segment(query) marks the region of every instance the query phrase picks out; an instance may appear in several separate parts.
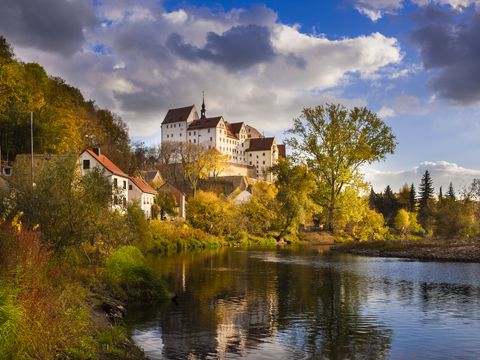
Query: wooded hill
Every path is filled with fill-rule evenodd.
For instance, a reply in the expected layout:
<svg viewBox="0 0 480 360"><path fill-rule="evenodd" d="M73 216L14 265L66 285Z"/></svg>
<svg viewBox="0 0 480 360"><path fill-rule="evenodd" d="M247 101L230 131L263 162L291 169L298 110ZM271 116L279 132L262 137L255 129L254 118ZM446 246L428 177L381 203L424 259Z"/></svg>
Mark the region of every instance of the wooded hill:
<svg viewBox="0 0 480 360"><path fill-rule="evenodd" d="M34 112L34 153L50 153L54 154L70 152L76 153L86 147L101 147L103 152L123 169L128 172L131 153L130 144L127 127L120 117L108 110L99 108L92 100L86 100L78 89L69 85L61 78L48 75L43 67L36 63L25 63L15 58L12 48L4 37L0 36L0 144L2 151L2 159L12 161L18 153L30 153L30 111Z"/></svg>

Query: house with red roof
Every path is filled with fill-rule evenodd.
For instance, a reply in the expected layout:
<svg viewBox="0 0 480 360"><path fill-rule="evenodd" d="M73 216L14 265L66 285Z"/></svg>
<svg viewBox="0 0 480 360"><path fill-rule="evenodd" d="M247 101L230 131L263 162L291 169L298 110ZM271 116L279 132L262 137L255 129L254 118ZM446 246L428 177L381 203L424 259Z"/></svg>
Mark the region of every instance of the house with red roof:
<svg viewBox="0 0 480 360"><path fill-rule="evenodd" d="M158 193L154 188L147 183L144 179L140 177L133 176L129 178L130 182L128 186L128 193L130 201L136 201L144 212L147 219L152 219L152 213L151 209L154 202L155 197Z"/></svg>
<svg viewBox="0 0 480 360"><path fill-rule="evenodd" d="M92 170L96 168L101 170L111 183L113 188L113 208L123 211L129 200L128 192L129 176L117 166L107 157L101 153L100 148L94 148L92 149L87 149L82 152L79 157L80 164L82 175L84 175Z"/></svg>

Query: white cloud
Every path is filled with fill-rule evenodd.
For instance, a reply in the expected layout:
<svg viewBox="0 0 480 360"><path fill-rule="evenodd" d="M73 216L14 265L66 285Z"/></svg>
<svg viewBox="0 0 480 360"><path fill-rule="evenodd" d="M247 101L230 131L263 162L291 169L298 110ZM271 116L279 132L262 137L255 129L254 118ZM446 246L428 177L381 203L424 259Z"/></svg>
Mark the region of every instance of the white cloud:
<svg viewBox="0 0 480 360"><path fill-rule="evenodd" d="M381 118L383 118L394 117L396 114L394 110L388 107L384 106L383 105L377 113L377 115Z"/></svg>
<svg viewBox="0 0 480 360"><path fill-rule="evenodd" d="M401 9L407 1L405 0L355 0L355 8L361 13L367 16L371 20L375 22L382 18L385 14L396 14ZM461 10L471 5L480 5L480 0L408 0L412 3L423 7L432 4L449 6L456 10L462 11Z"/></svg>
<svg viewBox="0 0 480 360"><path fill-rule="evenodd" d="M326 37L301 32L298 26L281 24L272 10L261 6L249 9L237 9L227 12L215 12L206 8L186 8L167 13L155 0L144 0L133 5L128 1L105 0L95 10L101 21L97 27L85 31L86 49L93 44L100 44L108 48L108 55L94 53L86 50L75 53L67 61L63 55L15 45L15 50L22 60L39 62L52 74L65 78L69 83L80 88L86 97L95 99L97 104L117 112L129 124L131 136L147 137L157 131L168 108L182 106L200 102L202 91L206 91L207 115L225 115L230 121L246 121L269 133L282 130L290 126L292 118L297 117L303 107L315 105L324 101L341 101L347 104L365 105L364 99L346 99L342 94L343 87L355 78L370 79L384 75L381 69L401 63L402 55L397 39L377 33L332 41ZM249 48L251 42L247 41L246 50L233 57L240 62L233 70L229 60L245 29L263 29L268 35L267 42L261 44L264 48ZM267 51L263 57L259 50ZM249 63L248 55L254 59Z"/></svg>
<svg viewBox="0 0 480 360"><path fill-rule="evenodd" d="M431 175L437 193L441 185L445 191L448 187L451 181L457 191L459 191L470 184L474 178L480 178L480 169L472 169L462 167L455 163L451 163L446 161L425 161L410 169L399 171L385 171L377 170L370 166L365 170L366 180L369 181L377 192L383 191L386 186L390 185L392 189L397 190L405 183L409 184L414 183L417 189L422 177L427 169Z"/></svg>

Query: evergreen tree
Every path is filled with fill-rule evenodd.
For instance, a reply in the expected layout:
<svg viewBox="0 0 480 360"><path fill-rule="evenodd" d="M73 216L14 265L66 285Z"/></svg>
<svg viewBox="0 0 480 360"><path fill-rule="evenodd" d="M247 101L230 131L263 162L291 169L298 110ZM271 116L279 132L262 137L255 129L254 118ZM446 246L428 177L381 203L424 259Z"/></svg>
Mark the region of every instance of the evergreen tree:
<svg viewBox="0 0 480 360"><path fill-rule="evenodd" d="M391 189L391 188L388 184L384 191L379 200L378 209L383 215L386 222L389 226L393 226L396 214L400 207L400 203Z"/></svg>
<svg viewBox="0 0 480 360"><path fill-rule="evenodd" d="M433 218L433 199L434 191L433 182L429 173L427 169L424 175L423 175L419 189L419 219L422 226L427 230L431 229Z"/></svg>
<svg viewBox="0 0 480 360"><path fill-rule="evenodd" d="M444 197L443 198L443 193L442 186L440 186L439 191L438 198L439 202L442 202Z"/></svg>
<svg viewBox="0 0 480 360"><path fill-rule="evenodd" d="M447 198L452 200L456 200L456 197L452 182L450 182L449 187L449 189L446 196Z"/></svg>
<svg viewBox="0 0 480 360"><path fill-rule="evenodd" d="M369 196L369 205L370 209L375 210L376 208L376 201L377 195L374 191L372 186L371 189Z"/></svg>
<svg viewBox="0 0 480 360"><path fill-rule="evenodd" d="M413 183L412 183L410 188L409 201L409 209L407 209L411 212L415 212L416 210L416 191Z"/></svg>
<svg viewBox="0 0 480 360"><path fill-rule="evenodd" d="M409 211L410 191L411 193L410 187L408 184L404 184L400 189L398 193L397 192L397 197L400 207L408 211Z"/></svg>

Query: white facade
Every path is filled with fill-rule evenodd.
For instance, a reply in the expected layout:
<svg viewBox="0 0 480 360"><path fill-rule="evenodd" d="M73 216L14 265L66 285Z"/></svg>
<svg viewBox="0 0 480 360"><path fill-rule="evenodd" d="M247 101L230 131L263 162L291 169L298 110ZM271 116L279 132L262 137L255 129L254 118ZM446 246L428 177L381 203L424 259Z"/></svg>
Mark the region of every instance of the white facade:
<svg viewBox="0 0 480 360"><path fill-rule="evenodd" d="M161 138L163 143L168 142L187 142L201 145L208 149L216 149L222 154L226 156L231 164L235 164L254 167L257 178L269 181L274 181L273 176L269 173L268 168L275 164L278 160L278 149L274 138L264 138L259 131L254 128L243 123L237 123L229 124L222 116L211 118L199 117L194 105L188 107L169 110L161 126L162 132ZM255 139L267 139L271 140L262 143L260 149L258 145L251 146L251 142L255 142ZM229 173L229 175L244 175L244 171L240 174L233 174Z"/></svg>
<svg viewBox="0 0 480 360"><path fill-rule="evenodd" d="M112 185L113 191L113 203L112 207L121 211L129 201L128 191L129 179L128 175L124 174L109 160L103 155L97 155L91 150L86 150L81 153L79 158L81 171L83 176L95 168L96 168L102 171ZM112 164L115 168L111 167Z"/></svg>
<svg viewBox="0 0 480 360"><path fill-rule="evenodd" d="M139 187L143 184L138 183L143 181L142 179L134 178L135 179L130 178L130 182L128 190L129 196L130 201L136 201L144 212L147 219L152 219L152 213L151 209L154 202L155 194L148 192L146 192Z"/></svg>

